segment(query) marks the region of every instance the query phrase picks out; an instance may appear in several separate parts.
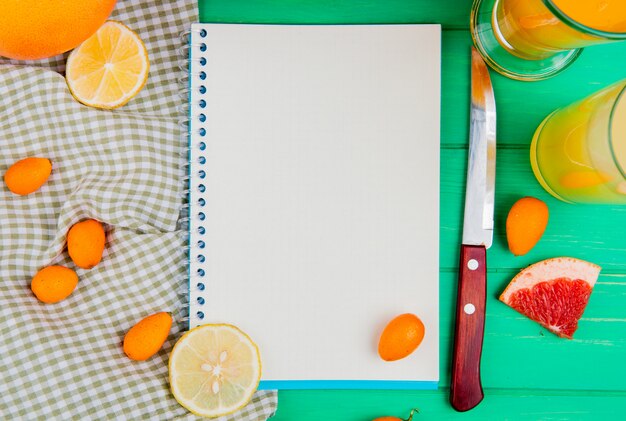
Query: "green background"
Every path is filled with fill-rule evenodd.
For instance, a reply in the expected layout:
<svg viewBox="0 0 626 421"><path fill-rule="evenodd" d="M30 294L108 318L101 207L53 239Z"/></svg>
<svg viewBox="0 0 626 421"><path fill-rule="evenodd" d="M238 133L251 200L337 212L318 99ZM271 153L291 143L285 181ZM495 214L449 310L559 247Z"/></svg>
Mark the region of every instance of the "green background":
<svg viewBox="0 0 626 421"><path fill-rule="evenodd" d="M469 98L469 56L471 40L468 30L470 0L199 0L201 22L284 23L441 23L443 27L441 137L441 257L440 278L441 382L439 391L285 391L279 393L279 409L273 421L335 420L364 421L383 415L407 416L411 408L416 407L421 411L414 419L540 419L544 420L623 419L626 403L626 207L577 205L561 203L544 192L534 178L529 163L529 142L536 127L551 111L626 77L626 42L587 48L575 64L560 75L546 81L527 83L510 80L492 72L498 111L498 136L495 239L488 253L488 288L486 328L482 362L482 378L486 397L478 407L468 413L455 413L447 402L457 267L461 230L467 154ZM604 267L574 340L561 339L497 301L498 295L519 269L539 260L557 256L571 256L591 261ZM526 256L514 257L507 250L504 225L508 210L515 200L528 194L546 201L550 210L550 223L540 243Z"/></svg>

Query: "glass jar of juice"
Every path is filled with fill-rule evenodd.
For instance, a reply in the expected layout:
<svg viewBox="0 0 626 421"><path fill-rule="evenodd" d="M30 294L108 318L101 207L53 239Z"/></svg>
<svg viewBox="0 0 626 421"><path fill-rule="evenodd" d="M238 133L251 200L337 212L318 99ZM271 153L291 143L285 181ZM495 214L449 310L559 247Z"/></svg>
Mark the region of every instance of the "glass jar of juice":
<svg viewBox="0 0 626 421"><path fill-rule="evenodd" d="M530 155L533 172L544 189L560 200L573 203L603 203L626 204L626 80L610 86L586 98L555 111L544 119L536 131L532 141Z"/></svg>
<svg viewBox="0 0 626 421"><path fill-rule="evenodd" d="M471 21L471 32L478 50L493 68L506 76L523 80L537 80L554 75L572 63L580 53L580 48L595 44L626 40L626 0L475 0L472 10Z"/></svg>

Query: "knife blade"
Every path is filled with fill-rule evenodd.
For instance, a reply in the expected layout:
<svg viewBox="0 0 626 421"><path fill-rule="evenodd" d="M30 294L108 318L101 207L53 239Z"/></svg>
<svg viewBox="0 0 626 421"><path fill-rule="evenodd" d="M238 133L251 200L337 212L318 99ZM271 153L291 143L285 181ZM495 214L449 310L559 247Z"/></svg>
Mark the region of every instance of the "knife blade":
<svg viewBox="0 0 626 421"><path fill-rule="evenodd" d="M477 51L472 46L471 59L471 88L469 152L462 241L460 257L455 329L450 394L451 405L458 411L466 411L478 405L484 397L480 376L480 362L484 332L486 289L486 251L492 244L494 224L493 220L495 195L496 127L496 117L495 98L487 67Z"/></svg>

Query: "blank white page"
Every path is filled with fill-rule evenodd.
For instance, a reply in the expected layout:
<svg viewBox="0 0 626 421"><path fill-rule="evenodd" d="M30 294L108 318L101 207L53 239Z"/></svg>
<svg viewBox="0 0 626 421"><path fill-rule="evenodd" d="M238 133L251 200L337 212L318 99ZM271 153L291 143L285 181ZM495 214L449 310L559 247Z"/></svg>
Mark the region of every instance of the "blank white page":
<svg viewBox="0 0 626 421"><path fill-rule="evenodd" d="M192 33L191 100L191 207L190 324L229 323L241 327L259 346L263 365L262 388L396 388L436 387L439 369L438 352L440 44L439 25L376 25L320 26L195 24ZM383 362L377 354L377 343L382 329L396 314L415 313L426 325L426 336L416 352L398 362Z"/></svg>

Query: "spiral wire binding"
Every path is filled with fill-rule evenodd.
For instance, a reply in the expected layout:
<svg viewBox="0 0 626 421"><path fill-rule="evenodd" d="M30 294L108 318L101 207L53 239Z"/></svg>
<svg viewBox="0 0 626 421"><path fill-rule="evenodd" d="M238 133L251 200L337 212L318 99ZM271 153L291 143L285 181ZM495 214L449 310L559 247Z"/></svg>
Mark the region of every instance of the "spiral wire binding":
<svg viewBox="0 0 626 421"><path fill-rule="evenodd" d="M198 310L195 314L191 314L191 297L194 296L194 306L201 306L205 304L205 300L201 292L205 291L204 270L201 266L192 274L191 269L191 258L200 263L205 263L205 256L202 250L205 246L204 240L200 239L191 245L191 216L203 222L205 215L202 211L197 211L195 215L191 215L191 195L192 181L198 179L198 186L193 186L200 194L205 192L205 187L202 181L206 174L204 170L200 170L195 174L191 175L192 166L191 161L192 156L191 147L192 136L190 130L192 126L190 119L194 117L194 122L205 123L207 116L203 113L194 116L190 114L191 85L190 81L192 77L201 82L195 95L200 95L198 106L203 109L207 104L202 97L206 92L206 87L202 83L207 77L206 73L202 71L192 73L193 67L198 66L202 67L207 63L206 58L201 55L208 48L204 42L198 43L193 42L194 34L202 38L207 36L206 30L202 29L181 32L180 38L182 44L178 65L182 75L177 79L181 87L179 91L181 103L177 110L182 114L179 124L183 130L186 147L181 154L181 173L181 181L184 185L182 196L183 204L180 209L178 227L183 233L187 244L185 248L187 260L187 276L179 282L181 286L178 292L184 302L181 320L188 322L190 327L192 319L196 322L201 322L204 318L204 311ZM204 140L192 146L202 152L207 148ZM205 136L207 132L204 127L200 127L195 134L201 137ZM199 197L197 206L203 207L206 202L205 198ZM206 160L201 152L198 157L198 162L201 166ZM200 236L205 232L205 228L200 225L197 229ZM192 51L196 53L198 58L192 58ZM194 289L193 295L190 289Z"/></svg>
<svg viewBox="0 0 626 421"><path fill-rule="evenodd" d="M180 208L177 228L180 232L185 242L186 274L177 278L176 283L178 286L177 292L183 304L181 307L176 319L184 323L189 327L189 295L190 281L189 277L190 247L189 230L190 206L189 201L190 175L190 135L189 128L190 124L189 119L189 79L190 65L189 58L191 42L191 31L185 31L180 33L180 38L182 46L179 51L178 66L181 72L181 76L177 79L180 87L178 92L180 99L180 104L177 108L180 116L178 123L182 130L183 152L180 153L181 165L181 181L183 184L182 198L183 203Z"/></svg>

